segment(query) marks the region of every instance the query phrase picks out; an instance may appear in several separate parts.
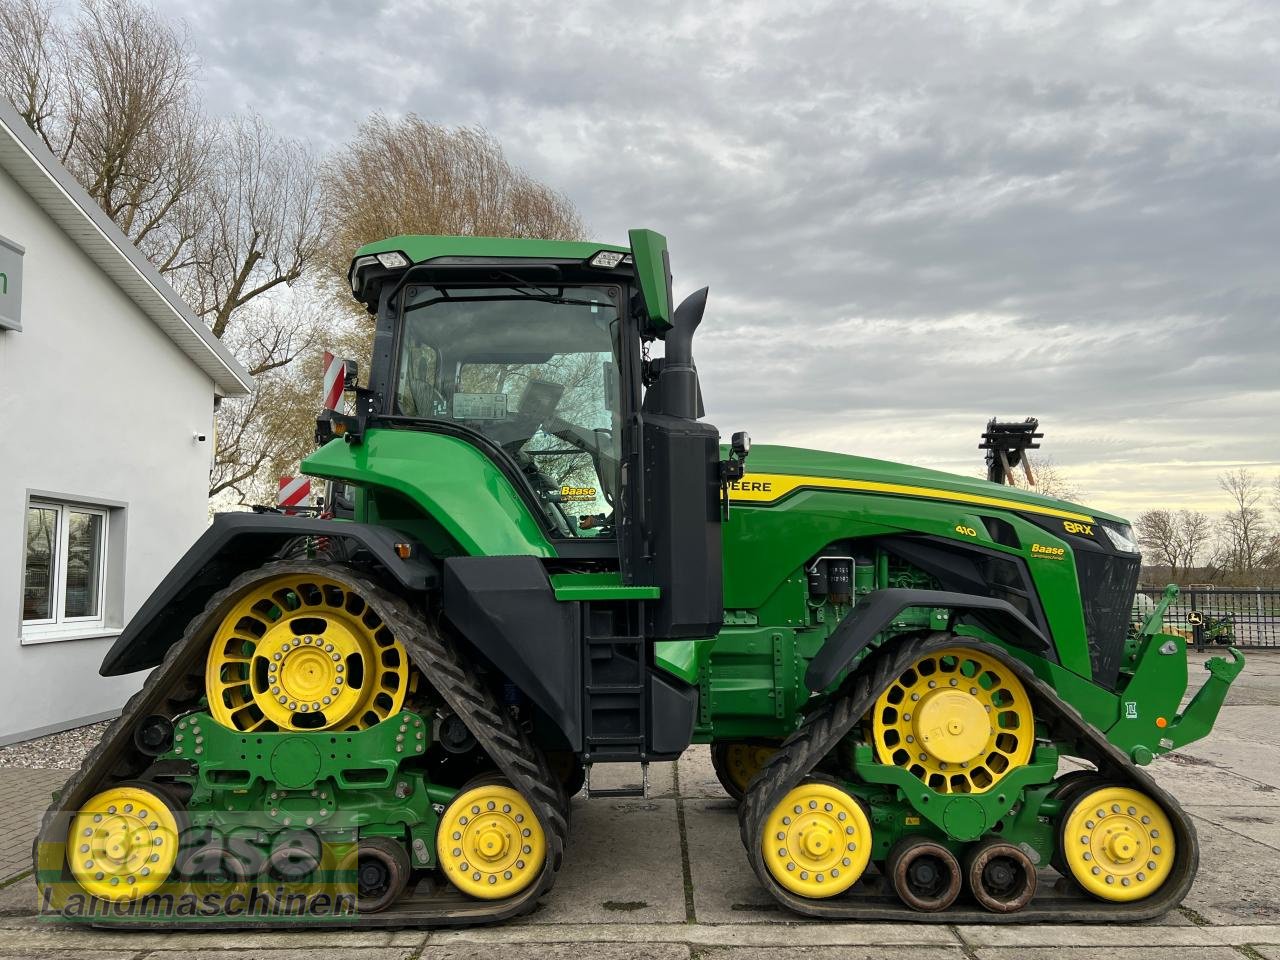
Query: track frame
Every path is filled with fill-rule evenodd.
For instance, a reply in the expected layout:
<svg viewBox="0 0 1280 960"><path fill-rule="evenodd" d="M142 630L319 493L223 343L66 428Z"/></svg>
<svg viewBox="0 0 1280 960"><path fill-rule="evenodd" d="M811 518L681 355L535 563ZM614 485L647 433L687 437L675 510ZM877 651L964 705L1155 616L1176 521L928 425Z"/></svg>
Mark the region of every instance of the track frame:
<svg viewBox="0 0 1280 960"><path fill-rule="evenodd" d="M424 612L415 611L408 600L362 570L347 564L319 561L273 561L239 576L209 600L203 612L192 621L75 773L69 778L45 813L32 849L35 875L43 903L45 885L50 881L73 883L65 867L65 844L68 826L80 805L122 771L146 766L132 739L136 723L155 712L174 718L196 707L203 692L204 658L218 626L237 601L262 580L282 575L311 574L334 579L363 596L401 642L425 680L460 717L503 775L531 804L546 836L547 856L537 880L512 898L492 901L475 900L459 892L442 880L422 879L401 900L384 912L320 918L276 917L248 918L214 917L195 920L178 916L95 918L94 926L151 928L161 921L166 929L275 929L367 927L430 927L476 925L501 921L529 913L552 887L561 866L569 828L568 801L542 753L477 677L445 629Z"/></svg>
<svg viewBox="0 0 1280 960"><path fill-rule="evenodd" d="M894 639L869 654L849 675L836 693L811 712L753 780L739 809L740 834L755 876L778 903L797 914L821 919L940 923L1024 924L1029 923L1130 923L1160 917L1180 904L1192 885L1199 860L1199 847L1194 825L1177 801L1032 672L1031 668L996 644L946 632ZM972 648L993 657L1018 677L1030 692L1036 714L1057 730L1069 730L1079 749L1079 755L1095 765L1100 776L1134 787L1155 799L1167 812L1175 830L1176 851L1172 875L1153 896L1131 903L1102 902L1087 896L1071 881L1058 885L1064 896L1034 900L1019 912L1001 913L958 906L936 913L917 912L860 882L849 892L826 901L799 897L779 885L765 867L759 837L770 812L792 788L801 783L864 717L879 695L906 669L925 655L950 647Z"/></svg>

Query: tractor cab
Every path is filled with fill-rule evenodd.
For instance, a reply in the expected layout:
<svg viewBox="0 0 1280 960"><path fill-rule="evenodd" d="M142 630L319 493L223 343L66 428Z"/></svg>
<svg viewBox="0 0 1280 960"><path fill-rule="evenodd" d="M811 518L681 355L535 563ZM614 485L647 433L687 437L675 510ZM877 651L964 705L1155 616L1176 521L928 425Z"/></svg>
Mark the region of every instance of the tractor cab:
<svg viewBox="0 0 1280 960"><path fill-rule="evenodd" d="M516 468L557 538L614 537L621 468L619 443L623 428L620 367L624 354L621 291L619 284L531 287L514 277L504 285L456 287L445 282L407 284L402 291L399 322L386 403L390 415L416 422L432 421L478 439Z"/></svg>
<svg viewBox="0 0 1280 960"><path fill-rule="evenodd" d="M628 247L538 240L409 236L390 238L358 250L348 274L353 294L377 318L369 387L358 392L355 416L334 416L320 426L358 444L367 430L385 428L453 437L480 451L512 486L556 557L619 572L623 585L659 587L660 597L648 607L650 637L714 636L722 618L719 436L715 427L699 422L702 410L691 345L707 299L703 289L673 310L665 237L648 230L632 230ZM361 500L379 493L357 490L356 520L368 518ZM648 360L650 346L664 340L665 357Z"/></svg>

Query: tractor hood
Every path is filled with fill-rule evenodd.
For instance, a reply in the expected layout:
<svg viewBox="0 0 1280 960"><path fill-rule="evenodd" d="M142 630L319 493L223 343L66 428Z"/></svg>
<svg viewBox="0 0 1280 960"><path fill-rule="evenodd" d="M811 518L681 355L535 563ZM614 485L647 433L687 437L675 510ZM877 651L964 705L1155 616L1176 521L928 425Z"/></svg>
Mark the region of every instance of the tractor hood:
<svg viewBox="0 0 1280 960"><path fill-rule="evenodd" d="M931 469L851 455L784 446L758 445L752 447L745 476L739 485L742 496L735 489L734 498L749 501L778 499L797 489L837 489L891 495L921 496L1001 507L1013 510L1082 520L1105 519L1121 524L1129 522L1117 516L1015 487L991 483L983 478L961 476Z"/></svg>

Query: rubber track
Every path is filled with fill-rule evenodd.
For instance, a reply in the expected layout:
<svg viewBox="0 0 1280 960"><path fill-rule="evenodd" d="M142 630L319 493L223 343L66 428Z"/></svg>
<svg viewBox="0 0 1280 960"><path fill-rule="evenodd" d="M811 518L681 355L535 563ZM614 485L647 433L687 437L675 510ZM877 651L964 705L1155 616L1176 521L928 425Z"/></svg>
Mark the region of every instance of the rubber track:
<svg viewBox="0 0 1280 960"><path fill-rule="evenodd" d="M838 693L812 713L756 775L739 809L740 833L752 867L762 884L780 904L797 913L821 919L943 923L1130 923L1159 917L1178 905L1189 891L1200 859L1195 827L1181 806L1047 685L1000 647L965 637L937 633L892 643L869 656L845 682ZM843 895L826 900L799 897L777 884L765 866L759 840L767 816L791 789L800 784L861 720L892 681L926 654L957 645L975 649L1001 661L1031 691L1038 720L1048 721L1058 739L1075 739L1080 756L1094 763L1102 777L1138 789L1157 800L1169 816L1175 831L1175 863L1169 878L1155 894L1138 902L1118 903L1093 900L1071 881L1067 897L1039 894L1024 910L1010 914L997 914L960 903L941 913L918 913L899 901L885 882L880 892L872 894L865 878Z"/></svg>
<svg viewBox="0 0 1280 960"><path fill-rule="evenodd" d="M179 642L174 645L62 789L46 812L32 850L38 877L41 842L63 843L73 813L83 801L113 780L133 775L140 762L131 737L136 722L156 712L172 717L195 708L203 690L204 658L217 626L242 595L261 580L282 576L321 576L337 581L363 597L404 645L411 660L437 693L461 718L500 771L529 802L546 834L547 856L538 880L512 899L485 902L465 896L442 879L438 884L423 884L387 911L350 918L321 918L312 923L296 918L251 918L222 921L186 922L180 916L163 919L168 929L343 927L427 927L492 923L528 913L551 888L561 865L568 831L567 800L542 754L468 668L465 660L444 632L411 609L406 601L352 567L336 563L280 561L244 573L211 598L203 613L191 621ZM155 926L156 919L113 918L103 926Z"/></svg>

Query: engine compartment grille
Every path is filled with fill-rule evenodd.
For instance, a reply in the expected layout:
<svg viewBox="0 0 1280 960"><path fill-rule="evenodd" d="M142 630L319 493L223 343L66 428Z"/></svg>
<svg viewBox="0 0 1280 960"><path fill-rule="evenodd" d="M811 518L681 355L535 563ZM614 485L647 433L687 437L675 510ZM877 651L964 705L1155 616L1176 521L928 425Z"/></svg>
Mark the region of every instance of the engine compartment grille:
<svg viewBox="0 0 1280 960"><path fill-rule="evenodd" d="M1075 556L1092 667L1095 681L1115 689L1131 618L1132 605L1140 574L1141 560L1140 555L1119 555L1093 551L1077 550Z"/></svg>

